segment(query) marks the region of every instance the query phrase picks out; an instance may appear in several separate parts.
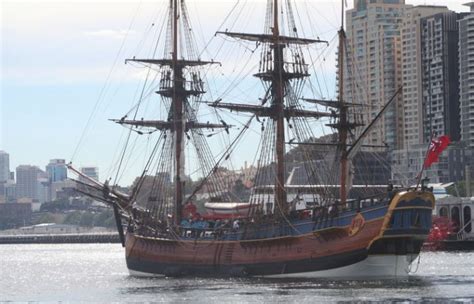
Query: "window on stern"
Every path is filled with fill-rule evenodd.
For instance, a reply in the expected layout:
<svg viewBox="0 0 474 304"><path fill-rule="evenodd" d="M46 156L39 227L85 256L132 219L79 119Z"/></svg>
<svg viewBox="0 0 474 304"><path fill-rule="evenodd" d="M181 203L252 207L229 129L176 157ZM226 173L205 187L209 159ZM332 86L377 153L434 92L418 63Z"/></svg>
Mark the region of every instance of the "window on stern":
<svg viewBox="0 0 474 304"><path fill-rule="evenodd" d="M402 211L403 216L403 220L402 227L405 228L409 228L411 227L412 219L411 220L412 215L410 210L404 210Z"/></svg>
<svg viewBox="0 0 474 304"><path fill-rule="evenodd" d="M420 228L422 227L421 220L421 216L419 211L413 211L412 213L411 211L412 217L412 227L415 228Z"/></svg>

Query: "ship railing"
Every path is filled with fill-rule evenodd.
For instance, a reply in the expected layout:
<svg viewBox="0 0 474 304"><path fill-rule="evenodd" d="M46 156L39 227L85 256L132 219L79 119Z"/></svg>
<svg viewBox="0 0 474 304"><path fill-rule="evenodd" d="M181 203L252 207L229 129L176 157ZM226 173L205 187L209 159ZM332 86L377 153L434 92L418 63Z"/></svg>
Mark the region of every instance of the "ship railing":
<svg viewBox="0 0 474 304"><path fill-rule="evenodd" d="M473 223L472 219L469 221L457 232L456 237L457 240L464 240L466 236L465 234L467 233L466 230L467 227Z"/></svg>
<svg viewBox="0 0 474 304"><path fill-rule="evenodd" d="M391 201L390 200L385 192L381 194L377 194L363 198L353 199L348 200L343 207L345 207L344 210L348 211L359 210L365 208L374 206L378 206L382 204L387 204Z"/></svg>
<svg viewBox="0 0 474 304"><path fill-rule="evenodd" d="M204 90L204 82L201 80L183 80L185 81L181 81L184 90L188 91L203 92ZM162 79L160 82L159 90L161 91L172 90L174 87L174 82L171 80L166 79Z"/></svg>
<svg viewBox="0 0 474 304"><path fill-rule="evenodd" d="M182 237L189 238L218 238L223 235L226 234L233 232L236 232L236 230L229 228L218 227L216 228L198 228L186 227L178 226L178 231L180 232L180 236Z"/></svg>

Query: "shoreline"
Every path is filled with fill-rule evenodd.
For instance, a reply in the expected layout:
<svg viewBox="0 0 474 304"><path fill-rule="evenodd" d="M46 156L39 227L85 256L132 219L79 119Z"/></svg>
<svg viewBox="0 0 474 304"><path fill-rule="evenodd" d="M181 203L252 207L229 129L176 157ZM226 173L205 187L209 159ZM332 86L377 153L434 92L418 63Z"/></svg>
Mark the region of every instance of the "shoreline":
<svg viewBox="0 0 474 304"><path fill-rule="evenodd" d="M54 244L77 243L120 243L120 238L118 233L103 233L87 234L83 233L81 234L45 234L23 235L0 235L0 245L3 244Z"/></svg>

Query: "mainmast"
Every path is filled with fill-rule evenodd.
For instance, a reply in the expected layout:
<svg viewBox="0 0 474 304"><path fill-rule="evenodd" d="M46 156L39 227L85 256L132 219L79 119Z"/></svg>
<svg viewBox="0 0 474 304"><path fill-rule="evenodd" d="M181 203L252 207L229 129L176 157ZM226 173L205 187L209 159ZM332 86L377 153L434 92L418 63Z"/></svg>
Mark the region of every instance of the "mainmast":
<svg viewBox="0 0 474 304"><path fill-rule="evenodd" d="M274 112L276 123L276 178L275 185L276 189L275 193L276 203L280 212L283 214L287 214L287 195L284 187L285 177L285 161L284 163L285 147L284 96L284 91L283 75L284 71L283 62L283 54L284 44L279 43L278 5L278 0L274 0L274 5L273 36L274 40L272 45L274 54L274 78L273 76L271 86L274 98L272 106L274 108Z"/></svg>
<svg viewBox="0 0 474 304"><path fill-rule="evenodd" d="M184 140L183 142L184 132L183 105L184 91L183 66L179 67L178 62L178 0L169 0L172 2L173 12L173 43L172 58L173 80L172 103L172 109L174 126L173 127L174 131L175 167L175 196L174 194L175 212L174 217L176 220L176 224L180 222L183 198L184 184L184 168L185 164L184 157Z"/></svg>
<svg viewBox="0 0 474 304"><path fill-rule="evenodd" d="M285 56L284 51L286 47L304 45L313 43L326 42L318 39L307 39L298 37L295 25L290 29L292 36L284 36L280 34L279 21L279 4L278 0L273 0L272 21L271 30L271 34L254 34L231 32L217 32L238 39L259 42L263 44L262 52L265 52L265 46L268 46L269 53L262 53L263 64L261 60L259 72L254 76L268 83L269 87L271 103L269 107L239 104L219 103L212 103L208 105L218 108L224 108L236 111L240 111L251 112L260 117L268 117L274 122L275 146L275 153L274 157L275 163L275 186L274 194L276 206L277 216L284 217L288 212L288 205L285 187L285 120L296 117L309 117L318 118L331 116L331 114L322 112L304 110L296 107L289 102L285 103L285 99L290 95L289 88L292 80L305 78L309 76L308 71L308 67L299 48L292 52L293 58L293 62L285 62ZM292 6L288 1L288 10ZM268 61L273 61L271 65L267 65Z"/></svg>

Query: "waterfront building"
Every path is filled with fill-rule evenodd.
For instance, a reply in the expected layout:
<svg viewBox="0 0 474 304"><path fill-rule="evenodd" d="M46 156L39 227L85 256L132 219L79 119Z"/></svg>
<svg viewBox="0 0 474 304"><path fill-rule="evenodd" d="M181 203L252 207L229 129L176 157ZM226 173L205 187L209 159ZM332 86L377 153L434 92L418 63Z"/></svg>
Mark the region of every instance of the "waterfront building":
<svg viewBox="0 0 474 304"><path fill-rule="evenodd" d="M422 18L420 22L421 30L421 61L423 66L422 71L422 99L424 115L423 116L423 142L428 143L431 141L431 136L448 135L454 143L460 140L459 97L459 76L458 53L458 21L460 14L453 12L444 12Z"/></svg>
<svg viewBox="0 0 474 304"><path fill-rule="evenodd" d="M40 201L40 197L43 190L44 185L42 185L43 181L39 180L39 178L44 177L45 173L40 169L36 166L26 165L21 165L16 168L17 185L16 188L17 199L25 198L29 198L33 200Z"/></svg>
<svg viewBox="0 0 474 304"><path fill-rule="evenodd" d="M10 171L9 154L4 151L1 151L0 149L0 183L8 181L10 178Z"/></svg>
<svg viewBox="0 0 474 304"><path fill-rule="evenodd" d="M411 185L416 184L416 178L421 170L431 136L449 135L453 143L448 150L441 155L440 162L427 169L424 173L433 183L457 181L464 179L464 166L469 164L472 152L459 142L460 137L458 55L458 25L457 21L462 15L451 11L441 6L418 6L407 9L402 28L402 49L403 99L404 103L403 120L404 143L403 148L392 152L392 179L396 184Z"/></svg>
<svg viewBox="0 0 474 304"><path fill-rule="evenodd" d="M402 61L403 105L403 129L399 130L400 134L404 134L403 147L406 148L424 143L423 108L423 91L422 84L423 74L421 32L421 19L425 17L435 15L435 14L449 11L447 7L443 6L414 6L406 9L403 21L401 35L402 47L401 51Z"/></svg>
<svg viewBox="0 0 474 304"><path fill-rule="evenodd" d="M20 227L25 225L30 224L31 220L32 212L32 207L31 203L16 203L14 204L0 204L0 229L8 229Z"/></svg>
<svg viewBox="0 0 474 304"><path fill-rule="evenodd" d="M4 199L6 203L11 203L15 201L16 197L16 183L12 180L10 180L4 183L3 182Z"/></svg>
<svg viewBox="0 0 474 304"><path fill-rule="evenodd" d="M461 19L458 21L459 25L459 70L460 92L461 139L469 148L474 148L474 2L465 4L471 8L471 12L463 15Z"/></svg>
<svg viewBox="0 0 474 304"><path fill-rule="evenodd" d="M46 167L46 171L48 175L50 182L54 182L63 181L63 180L67 179L67 170L66 163L64 159L52 159Z"/></svg>
<svg viewBox="0 0 474 304"><path fill-rule="evenodd" d="M401 37L400 32L404 14L407 7L404 0L354 0L354 8L346 12L346 25L348 60L348 67L353 67L350 72L345 73L344 92L345 99L357 103L365 103L363 114L363 119L365 123L369 122L395 94L402 83L401 74ZM401 147L404 141L401 130L403 126L402 114L403 110L402 95L398 94L394 103L379 122L377 127L367 136L366 143L372 145L378 145L387 144L392 150Z"/></svg>
<svg viewBox="0 0 474 304"><path fill-rule="evenodd" d="M439 162L435 163L427 169L424 170L423 176L429 178L430 183L444 183L462 181L465 177L465 167L474 160L474 151L465 147L461 141L450 145L439 157ZM420 172L426 156L427 144L421 144L419 145L412 145L410 149L400 150L396 150L392 152L392 181L396 184L407 186L415 185L417 181L416 178Z"/></svg>
<svg viewBox="0 0 474 304"><path fill-rule="evenodd" d="M60 199L67 199L75 195L76 183L75 181L68 179L61 181L53 182L50 184L51 190L51 198L50 196L51 201L54 201Z"/></svg>

